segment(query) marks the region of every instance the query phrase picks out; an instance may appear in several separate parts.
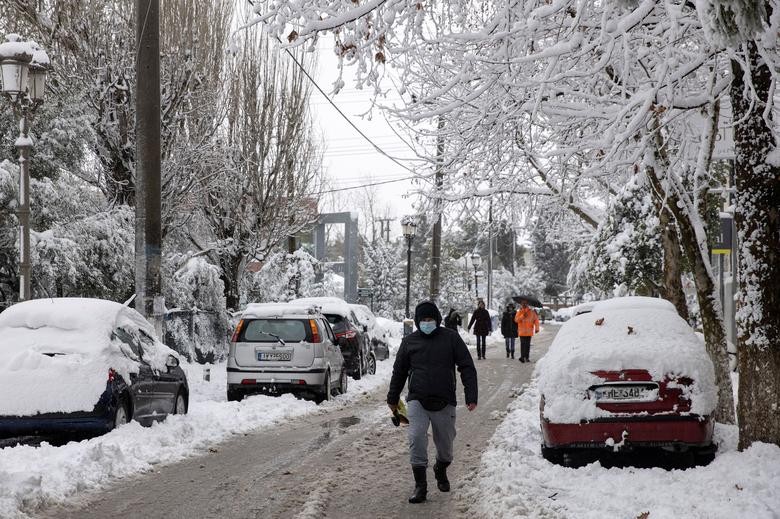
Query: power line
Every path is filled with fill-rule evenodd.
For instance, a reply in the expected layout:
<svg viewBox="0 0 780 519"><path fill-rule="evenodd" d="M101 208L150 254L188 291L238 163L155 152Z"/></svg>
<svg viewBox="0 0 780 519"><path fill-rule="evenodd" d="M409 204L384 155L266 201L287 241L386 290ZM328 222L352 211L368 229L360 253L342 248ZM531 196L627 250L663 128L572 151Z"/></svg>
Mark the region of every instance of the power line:
<svg viewBox="0 0 780 519"><path fill-rule="evenodd" d="M284 48L285 51L291 58L313 85L328 101L339 114L347 121L349 125L353 127L367 142L373 146L376 151L385 156L399 166L400 166L415 175L415 172L387 153L370 139L367 135L354 124L329 97L288 48ZM282 44L281 40L277 36L277 40Z"/></svg>
<svg viewBox="0 0 780 519"><path fill-rule="evenodd" d="M359 185L348 187L336 188L328 190L323 190L316 193L312 193L312 195L319 195L331 193L336 192L345 191L386 184L409 180L417 179L420 177L415 176L383 181L367 183L368 184Z"/></svg>

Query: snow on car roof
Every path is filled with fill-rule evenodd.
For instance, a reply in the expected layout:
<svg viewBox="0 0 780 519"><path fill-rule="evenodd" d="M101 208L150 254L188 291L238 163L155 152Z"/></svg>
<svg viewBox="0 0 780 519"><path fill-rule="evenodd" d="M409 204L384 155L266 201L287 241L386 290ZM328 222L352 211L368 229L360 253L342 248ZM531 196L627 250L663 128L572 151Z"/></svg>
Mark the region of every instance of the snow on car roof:
<svg viewBox="0 0 780 519"><path fill-rule="evenodd" d="M110 342L113 330L126 324L143 330L153 338L155 334L153 327L135 311L121 304L112 301L84 298L51 298L31 300L15 304L0 314L0 334L4 339L0 347L0 354L6 349L32 348L39 352L52 353L96 353L106 348Z"/></svg>
<svg viewBox="0 0 780 519"><path fill-rule="evenodd" d="M310 297L308 298L301 298L290 301L293 304L313 304L321 307L323 314L336 314L344 317L349 316L352 310L349 304L342 299L334 297Z"/></svg>
<svg viewBox="0 0 780 519"><path fill-rule="evenodd" d="M639 296L632 296L628 297L621 297L595 302L591 308L591 312L608 311L618 309L627 309L666 310L676 312L676 308L672 303L665 299Z"/></svg>
<svg viewBox="0 0 780 519"><path fill-rule="evenodd" d="M111 334L120 327L133 334L143 331L153 340L143 344L143 360L156 370L164 370L167 356L175 353L155 339L154 328L137 312L116 302L82 298L56 298L25 301L12 306L0 315L0 395L0 415L26 416L41 412L91 411L106 387L109 367L129 381L129 373L138 372L138 363L121 352L131 349Z"/></svg>
<svg viewBox="0 0 780 519"><path fill-rule="evenodd" d="M646 369L656 381L668 374L690 377L695 381L691 390L692 414L708 415L713 411L717 402L714 369L703 342L677 313L671 303L650 298L627 297L601 302L595 305L592 312L575 316L561 327L548 352L537 364L540 388L545 398L545 417L557 423L577 423L581 421L612 414L596 407L595 400L582 398L587 387L602 381L591 372L602 370Z"/></svg>
<svg viewBox="0 0 780 519"><path fill-rule="evenodd" d="M298 303L253 303L248 305L246 309L241 313L241 318L259 318L309 315L320 314L317 305L312 304Z"/></svg>
<svg viewBox="0 0 780 519"><path fill-rule="evenodd" d="M349 304L349 307L352 308L361 324L372 326L376 325L375 324L376 318L370 308L364 305L356 304Z"/></svg>

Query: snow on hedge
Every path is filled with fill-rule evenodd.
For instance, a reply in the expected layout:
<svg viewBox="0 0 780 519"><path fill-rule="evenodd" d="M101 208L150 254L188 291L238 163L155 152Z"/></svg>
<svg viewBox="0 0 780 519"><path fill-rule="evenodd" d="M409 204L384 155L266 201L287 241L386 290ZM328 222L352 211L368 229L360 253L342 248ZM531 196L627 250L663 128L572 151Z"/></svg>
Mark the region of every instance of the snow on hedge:
<svg viewBox="0 0 780 519"><path fill-rule="evenodd" d="M561 327L548 352L537 364L540 389L545 398L545 418L557 423L578 423L583 420L611 416L611 412L598 408L595 399L583 398L589 386L603 381L591 372L602 370L646 369L655 380L662 380L667 374L692 378L694 382L688 391L692 414L709 415L717 405L717 387L715 383L714 369L703 342L677 313L673 305L665 300L641 297L624 297L596 303L591 312L574 317Z"/></svg>

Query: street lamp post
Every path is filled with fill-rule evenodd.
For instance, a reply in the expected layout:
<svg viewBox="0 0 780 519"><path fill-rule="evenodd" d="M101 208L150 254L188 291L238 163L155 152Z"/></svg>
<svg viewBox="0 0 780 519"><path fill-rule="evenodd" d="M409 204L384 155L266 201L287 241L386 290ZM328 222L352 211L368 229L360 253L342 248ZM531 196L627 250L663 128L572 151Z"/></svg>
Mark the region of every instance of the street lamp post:
<svg viewBox="0 0 780 519"><path fill-rule="evenodd" d="M17 213L20 227L20 255L19 268L20 302L31 298L30 226L29 171L29 158L32 142L29 136L29 123L38 107L43 104L46 76L50 61L47 55L34 41L23 42L17 34L8 34L4 43L0 44L0 67L2 79L2 93L11 102L15 114L19 119L20 134L14 143L19 153L20 176L19 181L19 201Z"/></svg>
<svg viewBox="0 0 780 519"><path fill-rule="evenodd" d="M482 261L481 256L477 252L473 252L471 256L472 265L474 266L475 293L476 298L479 299L478 284L478 278L477 273Z"/></svg>
<svg viewBox="0 0 780 519"><path fill-rule="evenodd" d="M406 301L405 316L408 320L410 317L410 286L411 264L411 247L416 231L416 224L412 217L407 217L402 220L402 230L407 243L407 268L406 291Z"/></svg>

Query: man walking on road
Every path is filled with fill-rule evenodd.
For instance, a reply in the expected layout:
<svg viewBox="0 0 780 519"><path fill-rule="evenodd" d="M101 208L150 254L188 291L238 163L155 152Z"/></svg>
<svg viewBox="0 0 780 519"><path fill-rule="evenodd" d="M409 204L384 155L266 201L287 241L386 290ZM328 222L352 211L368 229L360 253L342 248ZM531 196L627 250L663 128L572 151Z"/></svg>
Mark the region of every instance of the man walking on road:
<svg viewBox="0 0 780 519"><path fill-rule="evenodd" d="M521 300L521 306L515 317L521 347L520 362L530 362L529 356L530 354L531 338L535 333L539 333L540 329L539 320L538 316L534 310L530 308L527 300Z"/></svg>
<svg viewBox="0 0 780 519"><path fill-rule="evenodd" d="M407 414L409 421L408 438L411 464L415 482L414 492L409 499L409 503L421 503L427 499L428 429L432 425L433 438L436 449L436 462L433 469L438 489L443 492L451 490L446 471L453 458L453 442L456 434L455 423L457 399L456 391L455 367L460 371L467 407L471 412L476 408L478 395L477 374L472 358L465 344L457 332L440 326L442 319L440 312L432 301L424 301L416 306L414 319L418 330L403 338L397 354L387 397L387 402L392 412L396 412L401 392L408 377Z"/></svg>

